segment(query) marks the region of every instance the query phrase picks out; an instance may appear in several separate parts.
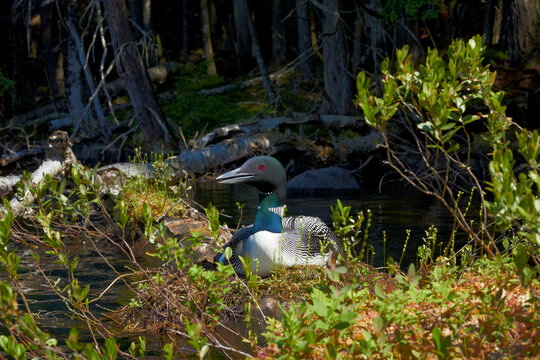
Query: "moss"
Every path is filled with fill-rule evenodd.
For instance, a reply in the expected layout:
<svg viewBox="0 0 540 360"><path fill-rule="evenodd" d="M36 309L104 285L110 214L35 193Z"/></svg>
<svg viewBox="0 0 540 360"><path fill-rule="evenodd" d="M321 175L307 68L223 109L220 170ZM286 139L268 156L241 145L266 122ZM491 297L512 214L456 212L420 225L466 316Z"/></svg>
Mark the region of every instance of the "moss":
<svg viewBox="0 0 540 360"><path fill-rule="evenodd" d="M235 90L223 94L209 95L198 93L201 89L217 87L224 84L223 78L218 75L207 75L206 66L204 62L198 65L183 65L179 76L177 76L174 85L175 100L162 105L165 115L182 128L184 135L189 139L198 133L228 124L237 123L239 120L252 117L263 110L267 104L257 101L262 98L261 89Z"/></svg>

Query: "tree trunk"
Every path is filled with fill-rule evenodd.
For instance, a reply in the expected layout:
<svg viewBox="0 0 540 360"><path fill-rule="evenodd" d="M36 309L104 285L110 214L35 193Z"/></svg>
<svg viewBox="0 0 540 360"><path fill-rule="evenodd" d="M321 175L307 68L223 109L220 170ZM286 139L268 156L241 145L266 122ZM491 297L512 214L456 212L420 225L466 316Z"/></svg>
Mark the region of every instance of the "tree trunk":
<svg viewBox="0 0 540 360"><path fill-rule="evenodd" d="M383 20L378 14L382 9L380 0L364 0L363 21L366 47L370 50L364 51L364 55L361 60L361 63L364 68L372 67L372 74L379 74L379 59L386 57L388 54L381 54L381 51L384 47L385 30ZM376 82L377 93L380 93L380 81Z"/></svg>
<svg viewBox="0 0 540 360"><path fill-rule="evenodd" d="M250 67L252 63L251 48L251 44L249 40L249 30L248 21L251 17L247 6L243 6L244 0L233 0L234 23L235 27L235 48L237 57L238 67L239 70L246 70L246 68Z"/></svg>
<svg viewBox="0 0 540 360"><path fill-rule="evenodd" d="M97 95L94 80L89 66L87 66L85 50L83 46L82 40L78 33L77 29L75 25L76 21L76 15L72 16L69 16L66 22L67 30L69 31L70 37L74 42L78 60L81 65L85 78L87 84L93 98L92 102L93 102L95 112L99 121L99 124L104 135L107 140L112 140L112 136L111 131L107 124L106 125L105 116L101 104ZM74 118L75 121L84 120L83 118ZM76 8L76 1L73 1L73 8Z"/></svg>
<svg viewBox="0 0 540 360"><path fill-rule="evenodd" d="M144 28L143 17L143 0L129 0L129 5L130 17L135 23L139 27L142 29Z"/></svg>
<svg viewBox="0 0 540 360"><path fill-rule="evenodd" d="M144 45L145 61L147 67L155 66L158 62L158 52L156 48L158 46L152 25L152 4L151 0L129 0L129 9L130 17L134 23L136 29L135 34L135 38L142 41Z"/></svg>
<svg viewBox="0 0 540 360"><path fill-rule="evenodd" d="M182 3L182 52L185 59L189 56L190 51L189 42L189 0L183 0Z"/></svg>
<svg viewBox="0 0 540 360"><path fill-rule="evenodd" d="M492 45L493 37L493 31L494 21L495 15L494 16L495 7L495 3L494 5L495 0L486 0L484 20L484 43L489 46Z"/></svg>
<svg viewBox="0 0 540 360"><path fill-rule="evenodd" d="M46 77L49 85L50 94L53 99L56 99L60 97L60 89L57 82L58 56L58 52L57 48L59 36L58 22L56 4L54 3L47 4L49 5L40 6L41 30L41 35L43 46L43 52L42 56L44 60L45 70Z"/></svg>
<svg viewBox="0 0 540 360"><path fill-rule="evenodd" d="M280 68L284 64L286 60L286 56L285 52L286 50L285 43L285 35L283 21L283 8L285 1L281 0L273 0L272 3L272 44L273 64L276 70Z"/></svg>
<svg viewBox="0 0 540 360"><path fill-rule="evenodd" d="M358 6L355 11L356 11L356 16L354 24L353 53L351 59L351 67L353 75L356 75L360 70L361 56L362 52L363 38L363 19L362 12Z"/></svg>
<svg viewBox="0 0 540 360"><path fill-rule="evenodd" d="M204 54L206 59L209 63L207 69L207 73L212 75L216 75L217 71L214 59L211 31L209 11L208 0L201 0L201 17L203 38L204 50Z"/></svg>
<svg viewBox="0 0 540 360"><path fill-rule="evenodd" d="M147 47L147 57L146 66L151 67L157 65L159 60L158 53L161 53L158 49L160 43L156 40L156 36L153 30L152 21L152 0L143 0L143 29L149 41L145 43Z"/></svg>
<svg viewBox="0 0 540 360"><path fill-rule="evenodd" d="M297 27L298 29L298 49L300 57L299 71L301 78L305 80L313 77L312 47L311 42L311 36L310 21L308 11L308 0L296 0Z"/></svg>
<svg viewBox="0 0 540 360"><path fill-rule="evenodd" d="M24 70L24 66L27 62L28 56L29 41L24 18L25 16L25 10L20 8L16 11L13 7L12 14L9 18L12 21L10 30L11 46L11 58L12 72L10 78L16 83L12 90L11 105L13 111L35 106L32 88L28 86L27 71Z"/></svg>
<svg viewBox="0 0 540 360"><path fill-rule="evenodd" d="M511 64L516 66L527 62L540 54L540 4L538 1L518 0L502 0L502 21L499 47L510 57Z"/></svg>
<svg viewBox="0 0 540 360"><path fill-rule="evenodd" d="M269 98L269 102L272 106L277 102L277 97L274 90L266 68L258 42L254 24L252 19L247 0L241 0L241 5L244 9L243 11L247 16L247 22L252 45L255 58L256 59L263 82L263 85L267 94Z"/></svg>
<svg viewBox="0 0 540 360"><path fill-rule="evenodd" d="M66 70L66 91L68 102L68 107L73 123L77 127L82 123L86 124L88 121L88 114L85 108L83 100L84 86L82 80L82 68L78 58L78 53L77 44L73 36L67 36L67 41L65 46ZM67 22L73 22L76 16L75 12L76 4L75 0L73 0L66 6L68 7L67 16Z"/></svg>
<svg viewBox="0 0 540 360"><path fill-rule="evenodd" d="M325 0L323 3L326 8L323 14L322 27L324 37L322 43L324 62L324 84L325 98L321 109L321 113L334 114L348 114L354 112L353 101L353 79L349 73L348 64L349 53L348 54L346 41L339 11L339 0Z"/></svg>
<svg viewBox="0 0 540 360"><path fill-rule="evenodd" d="M118 60L117 68L119 75L123 78L133 106L150 149L154 151L168 151L176 149L177 144L171 133L170 129L154 94L144 66L143 66L125 10L123 0L102 0L106 11L114 50Z"/></svg>

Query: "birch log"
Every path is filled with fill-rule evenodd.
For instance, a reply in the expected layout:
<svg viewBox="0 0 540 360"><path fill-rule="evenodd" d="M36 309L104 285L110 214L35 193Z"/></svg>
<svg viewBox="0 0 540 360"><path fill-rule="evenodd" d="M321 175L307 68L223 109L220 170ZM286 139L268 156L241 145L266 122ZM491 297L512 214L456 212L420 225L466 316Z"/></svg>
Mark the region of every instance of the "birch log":
<svg viewBox="0 0 540 360"><path fill-rule="evenodd" d="M31 188L45 181L47 175L52 177L69 172L72 166L77 160L71 149L71 144L67 133L63 131L58 130L53 132L49 138L49 147L47 151L47 158L36 171L31 174L30 182L25 185L24 195L20 196L15 196L10 201L10 206L14 217L18 217L24 214L26 209L26 205L35 201L35 196ZM0 213L3 217L7 213L6 209L1 206Z"/></svg>

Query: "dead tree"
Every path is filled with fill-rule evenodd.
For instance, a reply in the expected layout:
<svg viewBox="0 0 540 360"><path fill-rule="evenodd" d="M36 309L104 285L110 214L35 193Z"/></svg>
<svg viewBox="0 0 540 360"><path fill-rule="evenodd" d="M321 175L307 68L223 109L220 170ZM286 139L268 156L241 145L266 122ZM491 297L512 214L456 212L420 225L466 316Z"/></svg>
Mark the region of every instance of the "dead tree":
<svg viewBox="0 0 540 360"><path fill-rule="evenodd" d="M59 62L59 53L57 47L59 40L59 36L58 19L56 5L52 3L40 5L41 31L41 36L44 49L42 55L44 60L45 72L49 86L50 94L53 99L57 99L64 95L63 86L63 80L61 72L61 67L58 66Z"/></svg>
<svg viewBox="0 0 540 360"><path fill-rule="evenodd" d="M265 89L267 95L269 99L269 104L275 104L277 100L277 97L268 74L267 68L266 68L259 45L257 36L254 25L248 5L248 0L240 0L241 5L244 9L243 8L243 13L247 15L247 23L252 46L254 55L258 65L261 76L263 80L263 85Z"/></svg>
<svg viewBox="0 0 540 360"><path fill-rule="evenodd" d="M298 34L298 49L300 56L300 61L299 68L301 77L305 80L311 78L313 73L312 49L310 23L308 12L308 0L296 0L296 10Z"/></svg>
<svg viewBox="0 0 540 360"><path fill-rule="evenodd" d="M204 54L206 59L209 63L207 69L207 73L213 75L217 74L217 69L214 61L214 57L212 41L211 33L210 18L209 13L208 0L201 0L201 17L203 38Z"/></svg>
<svg viewBox="0 0 540 360"><path fill-rule="evenodd" d="M233 0L234 23L235 33L235 41L234 41L238 65L237 65L239 70L247 67L251 65L251 45L249 39L248 17L250 19L250 14L247 6L244 6L245 0Z"/></svg>
<svg viewBox="0 0 540 360"><path fill-rule="evenodd" d="M325 99L321 111L322 113L333 114L349 114L354 111L353 102L353 79L349 72L348 63L349 56L340 11L339 0L325 0L322 7L323 13L323 38L322 43L324 62L324 81Z"/></svg>
<svg viewBox="0 0 540 360"><path fill-rule="evenodd" d="M540 54L540 3L537 1L515 0L502 0L502 19L499 31L500 35L499 47L510 57L510 62L514 65L520 65L532 59Z"/></svg>
<svg viewBox="0 0 540 360"><path fill-rule="evenodd" d="M124 0L102 0L108 21L114 51L117 57L117 70L123 80L149 147L152 151L169 151L177 148L177 142L170 130L164 115L153 92L146 70L142 63L138 48L126 14Z"/></svg>
<svg viewBox="0 0 540 360"><path fill-rule="evenodd" d="M286 63L286 53L285 32L285 28L283 22L284 13L284 9L283 9L286 4L286 2L282 0L273 0L272 4L272 56L273 64L276 69L279 69L282 65Z"/></svg>

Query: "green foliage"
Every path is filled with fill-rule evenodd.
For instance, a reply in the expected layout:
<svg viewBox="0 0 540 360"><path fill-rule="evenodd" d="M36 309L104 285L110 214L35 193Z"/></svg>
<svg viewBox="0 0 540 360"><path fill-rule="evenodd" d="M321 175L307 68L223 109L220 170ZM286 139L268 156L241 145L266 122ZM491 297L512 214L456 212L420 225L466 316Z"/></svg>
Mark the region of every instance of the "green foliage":
<svg viewBox="0 0 540 360"><path fill-rule="evenodd" d="M214 239L218 240L221 229L219 217L219 212L215 206L214 207L211 203L205 208L205 212L208 220L209 226L210 231Z"/></svg>
<svg viewBox="0 0 540 360"><path fill-rule="evenodd" d="M217 87L223 83L223 79L217 75L210 75L206 73L207 63L204 62L198 65L183 65L181 73L175 80L175 91L176 99L169 103L163 104L162 108L167 117L171 119L181 127L184 135L188 139L194 137L196 133L201 134L207 129L212 129L219 126L238 122L238 120L250 118L257 113L264 109L264 104L257 104L260 97L245 91L233 91L223 94L206 95L199 92L201 89Z"/></svg>
<svg viewBox="0 0 540 360"><path fill-rule="evenodd" d="M436 348L436 354L439 360L444 360L448 359L448 349L451 343L451 336L443 336L441 330L437 327L435 327L432 332L432 338Z"/></svg>
<svg viewBox="0 0 540 360"><path fill-rule="evenodd" d="M445 0L387 0L384 4L381 12L386 22L395 22L400 16L407 15L415 19L420 18L424 21L435 19L439 16L439 14L447 10L447 6ZM456 2L453 0L452 3Z"/></svg>
<svg viewBox="0 0 540 360"><path fill-rule="evenodd" d="M15 85L15 82L8 78L3 74L1 70L0 71L0 97L10 93Z"/></svg>
<svg viewBox="0 0 540 360"><path fill-rule="evenodd" d="M363 72L359 73L357 80L358 95L356 99L358 105L363 111L367 124L383 131L387 129L387 124L398 111L406 116L414 116L411 120L415 121L417 129L428 138L428 147L433 147L449 153L458 151L460 146L454 137L459 130L466 131L466 126L481 119L478 115L472 114L470 108L482 102L491 110L487 116L487 123L492 144L500 142L510 123L504 115L505 108L502 104L503 92L492 92L492 87L496 74L490 71L487 66L482 65L482 37L476 36L465 43L460 40L454 40L448 49L446 61L435 48L428 50L426 61L415 69L407 46L397 50L396 72L391 74L389 59L385 59L381 66L383 77L384 94L382 98L372 95L370 91L370 81Z"/></svg>
<svg viewBox="0 0 540 360"><path fill-rule="evenodd" d="M138 168L138 173L134 176L126 179L122 185L118 195L115 199L117 208L117 225L121 227L123 231L133 231L133 226L144 217L148 218L149 210L158 218L166 214L173 216L181 216L185 210L185 202L192 188L192 181L185 172L178 171L176 165L162 153L141 154L140 149L136 149L136 155L130 162ZM130 219L128 228L121 221ZM149 225L146 221L145 225Z"/></svg>
<svg viewBox="0 0 540 360"><path fill-rule="evenodd" d="M191 324L187 318L183 321L185 321L186 330L189 337L189 342L195 349L198 353L201 360L203 359L208 352L210 348L206 343L208 338L201 336L202 327L202 323Z"/></svg>
<svg viewBox="0 0 540 360"><path fill-rule="evenodd" d="M356 321L358 305L353 299L363 296L367 293L367 289L359 289L355 286L347 286L339 289L332 285L322 290L315 287L310 294L311 302L304 302L292 305L288 310L283 313L281 322L271 319L269 330L264 335L269 341L277 345L280 351L279 359L304 358L310 358L314 345L322 346L326 358L333 359L342 358L341 350L346 350L340 346L338 339L343 337L350 336L351 327Z"/></svg>
<svg viewBox="0 0 540 360"><path fill-rule="evenodd" d="M336 208L331 207L331 217L335 234L343 241L345 252L346 261L350 263L354 259L357 261L362 261L365 255L367 261L367 255L366 251L368 234L371 223L371 212L367 209L367 220L362 234L362 225L366 219L363 212L358 212L355 219L350 213L351 207L349 206L344 206L338 198Z"/></svg>
<svg viewBox="0 0 540 360"><path fill-rule="evenodd" d="M437 50L429 50L425 62L414 68L407 46L397 51L396 70L391 73L389 59L384 60L382 67L384 92L381 98L371 93L370 81L363 72L357 78L358 95L356 99L358 106L363 110L366 122L381 132L388 151L390 163L401 175L420 190L436 196L451 212L459 226L490 254L499 251L493 244L495 231L505 231L514 226L520 238L527 241L530 256L540 257L540 212L538 162L540 139L537 131L530 131L517 127L515 134L517 146L508 140L510 127L515 125L504 115L503 92L493 92L492 87L496 74L482 64L484 51L482 37L476 36L466 42L459 40L453 41L446 54L441 55ZM492 146L492 159L489 165L491 179L487 188L493 195L492 201L485 201L482 186L470 168L471 152L471 135L470 130L472 123L481 123L487 131L482 135ZM429 177L416 175L395 153L394 146L389 138L392 134L388 124L401 120L406 124L421 155L420 159ZM472 229L465 217L471 203L472 195L464 213L459 206L462 193L453 194L451 179L457 176L469 180L473 190L477 189L481 198L480 226L478 230ZM494 216L497 229L490 225L488 215ZM515 153L519 154L520 163L515 160ZM424 251L421 255L430 255Z"/></svg>
<svg viewBox="0 0 540 360"><path fill-rule="evenodd" d="M517 152L525 162L517 165L514 156L514 152L507 143L496 144L493 154L493 159L490 163L489 169L491 174L491 181L488 188L494 195L493 201L488 202L488 208L496 217L497 224L504 230L508 229L512 226L519 224L519 235L528 239L535 246L538 256L540 247L540 201L537 194L540 189L540 177L538 171L538 158L540 154L540 138L536 129L532 132L525 130L515 133L518 143Z"/></svg>
<svg viewBox="0 0 540 360"><path fill-rule="evenodd" d="M38 325L39 319L38 315L18 309L20 298L26 304L28 303L21 289L16 289L0 280L0 325L9 331L9 335L0 335L0 349L13 359L40 358L52 359L65 358L65 349L60 348L57 340L41 330ZM115 339L111 337L107 338L103 346L98 348L94 343L83 344L79 341L77 329L72 329L66 341L66 345L73 352L73 356L68 358L83 359L101 359L106 360L118 358L119 349ZM7 249L13 218L12 212L8 212L0 221L0 269L6 273L13 284L17 284L18 275L17 273L20 262L20 258L13 252L8 252ZM47 243L54 249L49 252L57 255L60 263L66 267L70 274L74 274L78 261L77 256L69 262L65 250L61 249L62 243L58 232L50 229L49 219L42 214L41 218L46 231ZM59 293L65 294L64 300L77 310L87 311L89 287L81 287L77 279L72 276L72 281L62 289L57 288ZM139 348L140 357L144 356L143 338L139 338L141 346L132 344L131 348Z"/></svg>

